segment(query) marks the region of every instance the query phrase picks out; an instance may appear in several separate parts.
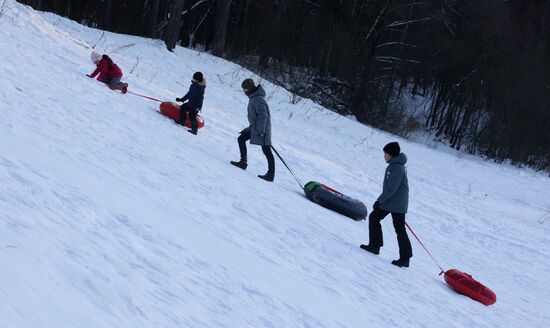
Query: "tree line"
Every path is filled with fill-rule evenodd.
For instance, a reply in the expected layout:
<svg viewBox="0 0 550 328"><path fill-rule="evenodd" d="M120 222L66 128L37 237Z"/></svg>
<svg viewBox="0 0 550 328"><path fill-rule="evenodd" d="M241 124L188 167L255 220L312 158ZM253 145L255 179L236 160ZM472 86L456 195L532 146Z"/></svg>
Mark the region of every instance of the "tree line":
<svg viewBox="0 0 550 328"><path fill-rule="evenodd" d="M268 79L285 87L297 95L311 98L343 114L353 114L360 121L405 136L416 131L430 130L437 139L453 147L500 161L508 160L515 164L550 171L550 1L538 0L219 0L20 0L40 10L51 11L96 28L162 39L170 51L177 45L198 48L243 64ZM421 103L416 111L411 110L411 101Z"/></svg>

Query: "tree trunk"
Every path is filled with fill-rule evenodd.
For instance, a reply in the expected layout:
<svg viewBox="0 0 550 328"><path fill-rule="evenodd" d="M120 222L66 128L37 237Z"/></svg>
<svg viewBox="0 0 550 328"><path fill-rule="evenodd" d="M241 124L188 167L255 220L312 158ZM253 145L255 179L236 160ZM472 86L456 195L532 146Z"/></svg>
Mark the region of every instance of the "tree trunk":
<svg viewBox="0 0 550 328"><path fill-rule="evenodd" d="M231 0L216 0L215 14L214 31L214 37L211 43L210 47L214 55L218 56L222 56L224 52L225 48L225 43L229 18L230 9L231 5Z"/></svg>
<svg viewBox="0 0 550 328"><path fill-rule="evenodd" d="M326 40L328 43L326 50L323 54L323 56L320 65L319 73L321 77L325 77L328 75L329 71L329 67L331 63L331 59L334 41L334 37L336 26L336 22L332 22L329 31L328 35L326 36Z"/></svg>
<svg viewBox="0 0 550 328"><path fill-rule="evenodd" d="M170 15L168 23L166 27L166 31L163 38L168 50L172 51L175 47L177 43L179 37L180 31L182 24L182 16L181 14L183 11L185 0L177 0L173 2L172 7L170 11Z"/></svg>
<svg viewBox="0 0 550 328"><path fill-rule="evenodd" d="M102 14L101 23L100 27L103 29L113 30L113 29L115 25L110 19L112 10L112 0L105 0L104 2L104 6Z"/></svg>
<svg viewBox="0 0 550 328"><path fill-rule="evenodd" d="M153 0L151 1L150 2L150 11L148 23L147 30L146 32L148 37L152 38L156 38L157 36L157 24L159 9L160 0Z"/></svg>

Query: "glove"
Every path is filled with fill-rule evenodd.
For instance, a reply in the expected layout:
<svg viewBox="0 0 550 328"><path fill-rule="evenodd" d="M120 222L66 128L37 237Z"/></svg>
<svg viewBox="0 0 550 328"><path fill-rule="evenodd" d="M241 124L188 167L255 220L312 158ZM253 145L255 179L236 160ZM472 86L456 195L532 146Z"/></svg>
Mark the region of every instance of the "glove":
<svg viewBox="0 0 550 328"><path fill-rule="evenodd" d="M378 201L375 201L374 205L373 203L373 209L375 210L379 210L380 208L380 203Z"/></svg>
<svg viewBox="0 0 550 328"><path fill-rule="evenodd" d="M176 98L177 103L178 102L182 102L182 99L180 98Z"/></svg>

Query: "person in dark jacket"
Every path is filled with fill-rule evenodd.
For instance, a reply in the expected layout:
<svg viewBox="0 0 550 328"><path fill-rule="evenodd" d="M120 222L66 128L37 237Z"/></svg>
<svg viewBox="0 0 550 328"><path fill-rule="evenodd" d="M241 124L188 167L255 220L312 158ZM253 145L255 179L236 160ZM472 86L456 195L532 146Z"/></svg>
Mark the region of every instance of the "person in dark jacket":
<svg viewBox="0 0 550 328"><path fill-rule="evenodd" d="M195 72L193 76L189 90L186 95L181 98L176 98L176 101L180 102L184 102L180 107L180 120L175 122L185 126L186 117L188 113L192 126L191 130L187 130L192 134L197 135L198 128L198 124L196 116L201 109L202 108L206 84L206 81L203 76L202 72Z"/></svg>
<svg viewBox="0 0 550 328"><path fill-rule="evenodd" d="M390 142L383 148L385 161L389 164L385 172L382 194L378 198L373 207L373 211L369 217L369 245L361 245L361 248L377 255L380 249L383 245L383 236L380 221L391 213L399 247L399 259L392 261L392 264L401 267L408 267L410 258L413 256L411 244L407 234L405 217L408 207L409 190L408 181L405 165L407 161L406 155L401 152L398 142Z"/></svg>
<svg viewBox="0 0 550 328"><path fill-rule="evenodd" d="M100 56L97 52L93 51L91 57L92 62L96 65L96 69L91 74L87 74L88 77L93 78L98 75L97 80L106 84L113 88L121 90L125 94L127 91L128 84L121 81L123 74L121 70L112 60L109 56L104 54Z"/></svg>
<svg viewBox="0 0 550 328"><path fill-rule="evenodd" d="M244 170L247 168L247 154L246 141L250 140L250 144L260 145L268 163L268 170L266 174L257 176L263 179L270 182L274 181L275 169L275 164L274 157L271 150L271 124L269 108L265 99L266 93L261 85L255 86L253 79L245 79L241 85L245 94L249 97L248 108L247 106L249 126L241 131L238 140L240 155L240 161L231 161L232 164Z"/></svg>

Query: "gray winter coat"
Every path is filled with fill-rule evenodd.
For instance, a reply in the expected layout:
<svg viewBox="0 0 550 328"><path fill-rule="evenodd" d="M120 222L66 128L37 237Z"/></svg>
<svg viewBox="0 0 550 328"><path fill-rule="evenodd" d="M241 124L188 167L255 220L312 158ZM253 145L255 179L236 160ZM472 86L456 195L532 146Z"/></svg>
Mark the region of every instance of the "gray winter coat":
<svg viewBox="0 0 550 328"><path fill-rule="evenodd" d="M386 168L383 186L383 191L377 200L379 203L382 210L395 213L406 213L408 208L409 189L406 169L405 165L407 161L407 157L403 152L397 156L391 159L387 168Z"/></svg>
<svg viewBox="0 0 550 328"><path fill-rule="evenodd" d="M265 99L266 94L262 86L258 85L256 91L249 95L248 112L248 120L250 124L250 128L251 136L250 143L256 145L267 146L271 145L271 124L269 108Z"/></svg>

